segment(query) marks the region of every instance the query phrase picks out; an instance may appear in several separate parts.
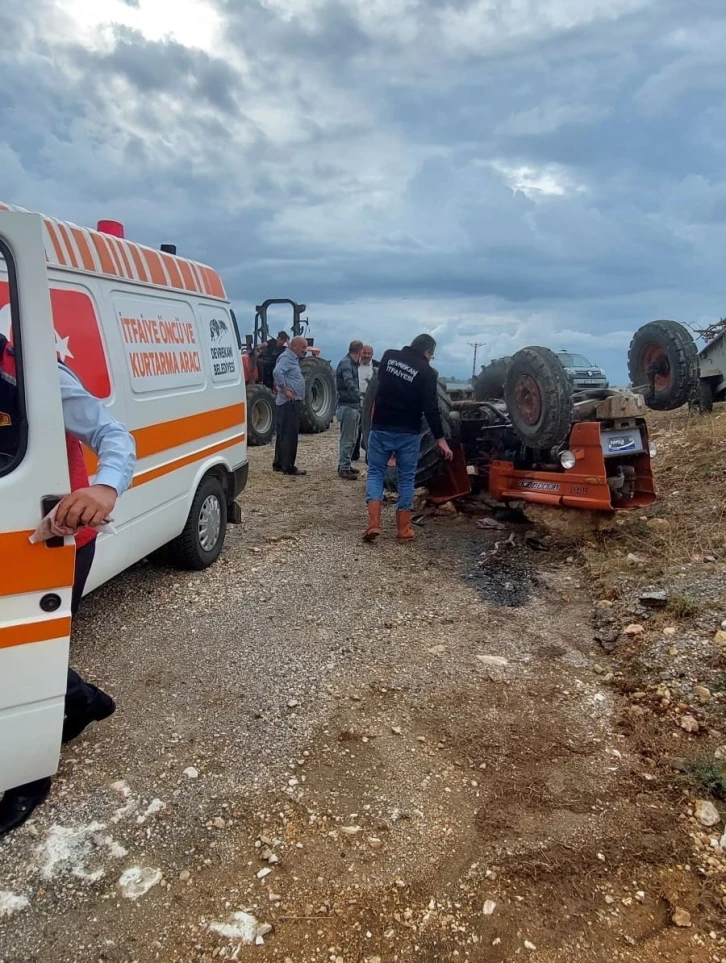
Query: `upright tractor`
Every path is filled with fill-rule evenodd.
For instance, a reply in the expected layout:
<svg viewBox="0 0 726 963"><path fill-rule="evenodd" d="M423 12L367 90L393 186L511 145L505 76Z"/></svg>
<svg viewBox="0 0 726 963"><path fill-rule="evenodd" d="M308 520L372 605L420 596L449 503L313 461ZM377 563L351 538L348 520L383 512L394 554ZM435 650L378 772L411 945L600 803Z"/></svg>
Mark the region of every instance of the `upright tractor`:
<svg viewBox="0 0 726 963"><path fill-rule="evenodd" d="M243 363L247 388L248 422L248 440L251 445L267 445L274 435L275 426L274 411L274 395L272 389L272 372L275 358L271 348L268 312L272 305L286 304L291 306L293 315L291 329L292 337L304 336L308 343L308 351L300 362L306 386L306 396L301 418L301 432L318 433L328 429L334 418L336 403L335 375L330 362L320 357L320 350L308 334L309 321L302 317L307 305L284 299L267 299L256 307L254 332L246 336L243 352Z"/></svg>
<svg viewBox="0 0 726 963"><path fill-rule="evenodd" d="M474 383L474 399L453 400L440 380L439 403L447 439L455 453L451 464L443 461L426 422L422 426L422 440L416 483L427 488L433 501L441 502L470 493L475 478L499 501L519 501L608 512L646 507L656 500L651 464L655 449L649 439L645 416L647 409L670 410L686 403L698 386L698 354L690 333L676 322L650 322L636 332L630 347L629 365L632 389L599 388L576 390L556 354L544 347L528 347L485 368ZM363 422L364 438L368 434L377 382L374 376L364 402Z"/></svg>

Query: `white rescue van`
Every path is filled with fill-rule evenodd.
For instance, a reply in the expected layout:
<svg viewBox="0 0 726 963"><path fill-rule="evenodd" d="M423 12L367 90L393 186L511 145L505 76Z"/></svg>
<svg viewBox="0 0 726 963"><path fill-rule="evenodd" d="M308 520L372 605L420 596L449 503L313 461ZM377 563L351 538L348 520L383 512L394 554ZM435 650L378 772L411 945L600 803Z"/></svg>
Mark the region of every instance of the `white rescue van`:
<svg viewBox="0 0 726 963"><path fill-rule="evenodd" d="M187 568L204 568L216 559L223 545L227 523L241 521L237 498L247 481L246 399L237 326L220 277L209 267L176 256L170 245L158 251L125 240L117 222L101 222L94 231L0 204L0 330L14 345L23 418L22 441L15 456L0 458L0 791L54 773L58 766L69 650L71 593L75 552L73 538L31 545L28 540L44 513L44 501L70 491L57 362L61 359L134 435L138 457L132 485L113 511L117 535L100 535L87 592L165 545L174 561ZM96 459L87 451L88 470L92 477Z"/></svg>

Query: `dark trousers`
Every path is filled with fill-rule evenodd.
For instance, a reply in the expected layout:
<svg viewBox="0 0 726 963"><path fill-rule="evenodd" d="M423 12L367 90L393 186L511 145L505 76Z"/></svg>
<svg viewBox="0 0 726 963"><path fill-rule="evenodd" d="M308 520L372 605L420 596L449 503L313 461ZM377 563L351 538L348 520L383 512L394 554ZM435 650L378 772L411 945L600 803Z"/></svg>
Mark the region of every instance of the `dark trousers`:
<svg viewBox="0 0 726 963"><path fill-rule="evenodd" d="M284 472L294 470L297 454L301 412L303 403L296 401L287 401L286 403L276 406L276 437L273 467L278 468Z"/></svg>
<svg viewBox="0 0 726 963"><path fill-rule="evenodd" d="M96 542L95 539L77 551L71 605L72 616L76 615L92 565L95 554ZM68 671L65 707L66 715L72 715L84 710L97 690L94 686L88 684L73 670L69 667Z"/></svg>

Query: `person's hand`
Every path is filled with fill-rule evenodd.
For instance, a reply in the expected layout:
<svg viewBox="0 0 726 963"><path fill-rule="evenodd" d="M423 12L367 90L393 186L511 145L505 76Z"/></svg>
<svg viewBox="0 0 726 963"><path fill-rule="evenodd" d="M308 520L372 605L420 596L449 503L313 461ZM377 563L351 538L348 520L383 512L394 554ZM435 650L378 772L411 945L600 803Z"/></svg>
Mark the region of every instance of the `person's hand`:
<svg viewBox="0 0 726 963"><path fill-rule="evenodd" d="M93 485L87 488L79 489L62 499L58 506L55 518L56 524L75 530L87 526L99 526L105 522L113 510L118 497L116 490L110 486L100 485Z"/></svg>
<svg viewBox="0 0 726 963"><path fill-rule="evenodd" d="M445 438L437 439L437 446L446 461L451 461L453 458L453 452Z"/></svg>
<svg viewBox="0 0 726 963"><path fill-rule="evenodd" d="M295 396L293 391L291 389L287 388L283 388L283 392L286 397L290 400L295 400Z"/></svg>
<svg viewBox="0 0 726 963"><path fill-rule="evenodd" d="M387 467L392 468L396 467L396 458L395 454L391 455L387 463Z"/></svg>

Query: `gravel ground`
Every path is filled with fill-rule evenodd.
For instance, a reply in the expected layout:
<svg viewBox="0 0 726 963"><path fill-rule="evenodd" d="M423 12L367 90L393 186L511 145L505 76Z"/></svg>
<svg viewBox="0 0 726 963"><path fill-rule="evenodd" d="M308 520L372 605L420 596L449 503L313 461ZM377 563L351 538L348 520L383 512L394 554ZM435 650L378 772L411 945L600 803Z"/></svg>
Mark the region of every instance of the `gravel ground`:
<svg viewBox="0 0 726 963"><path fill-rule="evenodd" d="M311 472L302 480L271 473L271 448L253 450L250 487L241 499L246 522L230 531L223 557L205 574L180 573L147 561L89 597L74 629L73 663L118 698L118 713L66 748L50 800L26 826L0 845L0 963L128 961L280 960L289 963L424 961L719 961L719 937L669 922L677 905L697 916L701 890L686 866L678 811L621 726L619 698L594 667L604 656L592 639L591 602L574 569L528 549L517 526L491 532L477 529L474 518L447 512L425 519L414 544L362 544L363 488L335 477L335 432L302 438L299 464Z"/></svg>

